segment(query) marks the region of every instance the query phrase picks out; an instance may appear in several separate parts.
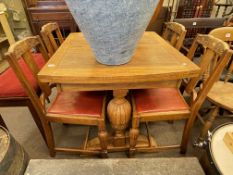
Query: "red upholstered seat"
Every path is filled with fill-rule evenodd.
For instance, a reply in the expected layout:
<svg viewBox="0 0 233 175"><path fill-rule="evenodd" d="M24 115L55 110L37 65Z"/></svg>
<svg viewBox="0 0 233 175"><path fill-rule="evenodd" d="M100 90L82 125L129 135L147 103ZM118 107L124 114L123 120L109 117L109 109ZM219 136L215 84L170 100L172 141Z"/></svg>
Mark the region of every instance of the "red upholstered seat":
<svg viewBox="0 0 233 175"><path fill-rule="evenodd" d="M105 94L104 92L61 92L59 93L58 93L56 98L49 108L48 109L48 113L53 114L71 115L86 116L97 117L101 117L102 112L102 108Z"/></svg>
<svg viewBox="0 0 233 175"><path fill-rule="evenodd" d="M23 97L27 96L27 95L22 86L20 82L16 76L12 68L10 66L8 69L1 74L0 75L0 97ZM19 59L19 63L24 73L29 81L33 86L36 90L38 87L37 83L36 81L32 74L30 69L27 66L23 59ZM45 63L45 62L42 55L38 53L39 54L33 54L33 56L39 68L42 68Z"/></svg>
<svg viewBox="0 0 233 175"><path fill-rule="evenodd" d="M189 109L189 107L186 103L178 90L174 88L160 88L156 89L135 90L134 89L133 94L137 113L157 112L174 111L181 110L185 110Z"/></svg>

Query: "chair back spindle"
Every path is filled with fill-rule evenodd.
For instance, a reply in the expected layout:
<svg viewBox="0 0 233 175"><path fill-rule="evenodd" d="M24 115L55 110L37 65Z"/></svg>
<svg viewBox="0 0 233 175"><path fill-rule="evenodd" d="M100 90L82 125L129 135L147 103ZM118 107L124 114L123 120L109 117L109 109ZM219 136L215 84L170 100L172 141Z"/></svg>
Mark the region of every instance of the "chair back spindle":
<svg viewBox="0 0 233 175"><path fill-rule="evenodd" d="M201 69L201 71L198 77L192 78L187 85L185 91L190 94L200 80L201 80L204 74L204 80L202 81L206 82L209 78L209 73L207 77L206 75L205 77L207 71L208 73L211 65L212 71L214 71L216 67L219 67L219 63L221 59L221 57L227 57L224 52L227 52L228 54L229 47L226 43L212 36L206 35L204 35L198 34L193 43L187 56L188 58L192 60L194 57L195 52L199 46L202 46L205 50L203 54L201 56L201 60L199 64L199 66ZM215 65L215 67L213 67L213 65Z"/></svg>
<svg viewBox="0 0 233 175"><path fill-rule="evenodd" d="M162 35L162 36L165 40L169 41L170 44L177 49L180 50L183 44L184 38L185 40L186 31L185 27L181 24L174 22L168 22L164 24L166 25L164 26L166 26L164 31Z"/></svg>
<svg viewBox="0 0 233 175"><path fill-rule="evenodd" d="M62 36L61 32L57 23L49 23L43 26L42 25L41 34L42 38L48 51L50 57L52 56L59 47L64 41L64 40ZM57 39L55 39L54 34L56 34Z"/></svg>

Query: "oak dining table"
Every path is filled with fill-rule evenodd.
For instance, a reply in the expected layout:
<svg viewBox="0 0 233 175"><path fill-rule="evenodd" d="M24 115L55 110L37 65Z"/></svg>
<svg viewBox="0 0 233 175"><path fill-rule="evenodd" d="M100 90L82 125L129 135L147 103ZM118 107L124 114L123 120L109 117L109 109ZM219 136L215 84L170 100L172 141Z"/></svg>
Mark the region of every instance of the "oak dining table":
<svg viewBox="0 0 233 175"><path fill-rule="evenodd" d="M126 129L128 126L132 111L130 102L127 97L129 90L136 89L156 88L167 87L174 87L178 88L182 79L194 77L198 76L200 69L199 67L173 47L155 32L144 32L144 33L137 46L133 56L130 62L126 64L118 66L109 66L98 63L91 49L82 33L71 33L47 63L41 70L38 75L39 81L47 83L56 83L62 91L103 91L105 90L112 91L113 97L108 104L107 108L107 112L113 131L110 147L116 150L126 150L129 146L128 136Z"/></svg>

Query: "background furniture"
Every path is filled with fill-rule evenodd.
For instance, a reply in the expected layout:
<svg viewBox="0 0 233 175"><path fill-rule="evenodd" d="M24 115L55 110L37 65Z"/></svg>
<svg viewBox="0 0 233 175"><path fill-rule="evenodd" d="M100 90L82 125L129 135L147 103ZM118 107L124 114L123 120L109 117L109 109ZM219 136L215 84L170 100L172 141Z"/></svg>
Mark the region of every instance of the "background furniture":
<svg viewBox="0 0 233 175"><path fill-rule="evenodd" d="M55 53L58 48L63 42L64 40L62 36L61 32L57 23L49 23L43 26L42 25L41 33L40 31L43 40L47 49L48 53L50 57ZM56 36L53 35L55 34Z"/></svg>
<svg viewBox="0 0 233 175"><path fill-rule="evenodd" d="M3 72L0 76L0 83L1 81L0 88L1 88L0 95L0 106L3 107L23 106L27 106L31 113L33 118L43 137L45 140L45 134L39 117L33 104L24 88L25 88L20 82L15 73L14 72L12 67L9 67L8 69ZM33 54L27 55L28 60L29 59L33 59L36 63L39 68L41 68L45 63L48 59L48 56L42 43L38 37L39 43L39 51L43 54ZM37 75L33 75L24 61L25 60L19 59L18 63L26 76L26 77L31 85L32 84L35 89L37 93L40 93L40 88L38 84L37 84L35 80ZM23 48L18 48L19 52L24 48L24 46L20 46ZM30 49L28 49L29 53Z"/></svg>
<svg viewBox="0 0 233 175"><path fill-rule="evenodd" d="M109 137L108 151L123 151L128 150L128 137L125 133L125 130L128 126L131 114L131 106L126 97L128 93L128 89L136 89L160 87L179 87L179 82L182 78L193 77L197 76L199 73L199 68L157 34L154 32L146 32L138 44L135 54L130 62L121 66L110 66L102 65L97 62L96 61L92 51L82 33L71 33L57 51L56 54L51 57L46 67L45 67L39 72L38 77L41 82L60 84L62 91L85 91L108 90L113 90L113 98L108 105L107 110L114 134ZM88 146L93 146L93 144L89 144Z"/></svg>
<svg viewBox="0 0 233 175"><path fill-rule="evenodd" d="M5 41L6 40L10 43L8 44L13 44L15 41L14 37L8 22L6 16L7 15L3 12L0 12L0 22L2 26L3 30L5 34L5 36L4 37L0 37L0 43Z"/></svg>
<svg viewBox="0 0 233 175"><path fill-rule="evenodd" d="M223 17L230 15L233 13L233 1L231 0L225 0L225 4L223 1L217 0L216 0L214 5L218 7L217 8L216 12L215 17L218 17L219 15L220 9L223 9L223 13L220 15Z"/></svg>
<svg viewBox="0 0 233 175"><path fill-rule="evenodd" d="M211 103L213 107L210 112L209 116L206 121L202 129L199 137L197 143L200 147L202 144L205 140L208 132L211 128L216 117L218 116L220 108L224 109L232 113L233 109L233 83L229 81L232 75L233 67L233 63L231 59L226 75L225 73L223 80L220 80L215 83L208 94L207 93L207 98ZM233 27L221 27L223 28L218 28L211 31L209 34L226 42L230 44L233 42ZM216 61L213 63L216 64Z"/></svg>
<svg viewBox="0 0 233 175"><path fill-rule="evenodd" d="M51 104L47 110L45 101L50 94L51 94L51 90L48 84L44 84L37 81L35 81L39 86L41 90L41 94L38 94L35 88L31 82L27 78L27 76L24 71L21 67L17 60L21 58L26 62L26 64L30 69L32 73L35 80L37 80L36 76L40 69L33 59L33 56L30 51L34 48L40 49L41 53L45 53L44 47L42 51L40 38L37 36L33 37L29 37L19 41L10 47L6 55L6 58L11 66L22 85L32 104L42 124L45 136L50 153L51 156L55 156L55 151L67 152L71 152L91 154L100 154L106 157L107 155L107 133L105 127L105 92L58 92L55 100ZM73 148L59 147L55 146L55 143L53 133L51 126L51 122L78 124L89 126L98 126L98 136L100 141L100 147L92 150L88 150L86 145L88 140L89 135L89 131L88 131L84 144L81 148Z"/></svg>
<svg viewBox="0 0 233 175"><path fill-rule="evenodd" d="M0 125L0 155L1 153L0 166L1 164L0 173L1 175L12 174L23 175L27 167L29 160L29 156L21 146L5 128L2 128Z"/></svg>
<svg viewBox="0 0 233 175"><path fill-rule="evenodd" d="M75 22L64 1L62 0L50 0L46 1L36 0L23 0L24 2L25 12L26 10L27 14L33 34L36 35L40 34L41 27L45 24L49 22L56 22L58 23L60 27L64 37L68 35L69 32L73 32L77 31L77 27Z"/></svg>
<svg viewBox="0 0 233 175"><path fill-rule="evenodd" d="M8 21L6 17L6 14L4 12L0 12L0 25L3 30L3 34L1 31L0 36L0 47L1 45L0 54L0 73L4 71L4 70L8 68L8 64L7 63L3 58L4 58L4 54L10 44L13 44L15 41L15 39L10 27Z"/></svg>
<svg viewBox="0 0 233 175"><path fill-rule="evenodd" d="M187 32L184 42L184 44L182 47L187 53L188 51L188 50L192 44L194 38L196 37L197 33L205 34L215 28L221 27L224 25L225 19L223 18L177 18L173 21L181 24L186 28Z"/></svg>
<svg viewBox="0 0 233 175"><path fill-rule="evenodd" d="M187 0L181 0L179 4L177 15L176 19L177 18L187 18L204 17L210 17L212 9L213 9L214 4L214 0L191 0L193 1Z"/></svg>
<svg viewBox="0 0 233 175"><path fill-rule="evenodd" d="M184 157L180 158L151 158L129 159L87 159L56 159L51 160L45 159L38 160L34 159L31 159L25 174L35 175L44 174L49 174L64 175L77 174L81 175L92 174L98 175L107 174L121 175L122 174L143 174L152 175L171 174L188 175L186 174L193 175L203 175L205 174L202 169L199 163L197 158L191 157ZM62 169L64 171L59 171Z"/></svg>
<svg viewBox="0 0 233 175"><path fill-rule="evenodd" d="M183 45L183 42L185 38L186 32L186 31L185 27L181 24L174 22L169 22L165 23L165 25L166 26L164 31L162 35L162 36L165 40L169 41L170 44L178 50L180 50Z"/></svg>

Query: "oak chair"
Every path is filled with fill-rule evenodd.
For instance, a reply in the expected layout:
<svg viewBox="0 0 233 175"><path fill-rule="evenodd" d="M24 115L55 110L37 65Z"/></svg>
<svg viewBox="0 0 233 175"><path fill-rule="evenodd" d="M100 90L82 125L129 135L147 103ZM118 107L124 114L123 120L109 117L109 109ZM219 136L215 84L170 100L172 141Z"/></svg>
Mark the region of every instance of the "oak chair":
<svg viewBox="0 0 233 175"><path fill-rule="evenodd" d="M42 26L41 31L41 36L44 42L50 57L52 56L59 47L64 41L64 40L61 33L58 23L54 22L55 23L49 23ZM56 34L57 39L55 39L54 34Z"/></svg>
<svg viewBox="0 0 233 175"><path fill-rule="evenodd" d="M181 24L174 22L168 22L166 23L165 24L165 29L162 35L162 36L165 40L169 41L170 44L178 50L180 50L183 44L184 38L185 40L186 31L185 27Z"/></svg>
<svg viewBox="0 0 233 175"><path fill-rule="evenodd" d="M42 92L41 94L37 94L35 90L26 77L23 71L16 60L22 57L30 68L31 71L36 78L39 68L35 63L29 51L32 48L36 47L41 44L38 37L30 37L16 43L10 47L6 55L7 60L13 69L24 88L34 107L42 123L47 143L51 156L55 156L55 152L59 151L62 152L73 152L85 154L99 154L103 156L107 156L107 133L105 129L105 92L71 92L61 91L57 92L56 98L51 103L49 107L47 107L45 102L46 98L51 94L51 87L47 84L41 83L37 81L39 85ZM51 126L51 122L65 123L70 124L79 124L89 126L97 126L99 130L98 135L100 142L100 146L93 150L89 150L87 147L88 137L89 134L87 134L83 147L79 148L72 148L56 147L55 145L53 133Z"/></svg>
<svg viewBox="0 0 233 175"><path fill-rule="evenodd" d="M233 109L233 83L228 81L231 79L233 70L233 63L231 59L229 66L227 68L226 74L224 74L220 80L215 83L207 95L207 99L211 102L212 107L207 120L205 122L197 141L197 146L202 146L206 136L207 136L208 131L211 127L212 126L215 119L218 115L220 109L224 109L232 113ZM228 43L230 47L232 47L233 39L233 27L223 27L212 30L209 34L210 35L211 35L222 40L223 41Z"/></svg>
<svg viewBox="0 0 233 175"><path fill-rule="evenodd" d="M211 31L210 31L209 35L211 35L222 40L223 41L228 43L230 47L233 45L233 27L220 27L222 28L217 28Z"/></svg>
<svg viewBox="0 0 233 175"><path fill-rule="evenodd" d="M27 106L30 111L34 120L44 139L45 141L45 134L39 117L29 97L14 72L13 68L9 67L8 69L3 72L0 76L0 90L1 88L0 95L0 107L12 107ZM40 45L38 45L38 51L41 53L30 53L31 59L33 59L36 63L39 68L42 68L45 63L47 62L48 58L48 56L40 38L37 39L40 41ZM36 82L35 78L26 64L23 59L19 58L18 63L23 70L24 73L27 78L29 83L32 84L37 93L40 93L40 89L37 83ZM22 45L22 49L26 46ZM29 49L28 52L32 52ZM2 121L4 120L0 117ZM21 50L18 51L21 52Z"/></svg>
<svg viewBox="0 0 233 175"><path fill-rule="evenodd" d="M130 130L130 149L129 153L131 156L136 152L149 152L167 149L176 148L180 148L180 153L186 153L189 136L194 122L197 114L205 99L208 92L211 88L216 80L219 76L230 58L232 53L229 49L228 45L222 41L211 36L205 35L198 35L195 39L190 50L188 55L189 59L192 59L197 48L200 44L206 48L206 52L202 56L201 61L199 65L201 70L199 76L194 78L191 78L186 86L185 91L191 96L189 104L185 101L178 88L164 88L152 89L136 90L132 92L133 113L132 126ZM186 122L185 127L184 127L181 145L177 145L157 146L152 144L153 140L150 133L147 128L148 137L148 145L143 147L138 143L139 131L139 126L141 122L146 123L148 122L163 121L180 120L185 118ZM218 63L214 70L210 75L203 85L201 89L197 92L195 88L199 80L202 76L208 66L215 57L218 57Z"/></svg>

